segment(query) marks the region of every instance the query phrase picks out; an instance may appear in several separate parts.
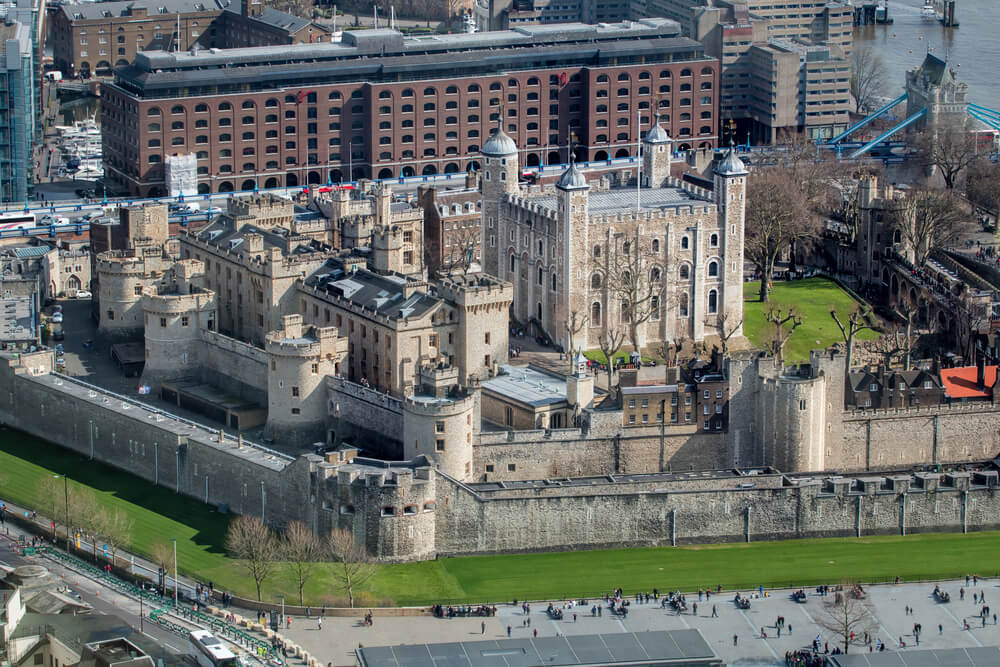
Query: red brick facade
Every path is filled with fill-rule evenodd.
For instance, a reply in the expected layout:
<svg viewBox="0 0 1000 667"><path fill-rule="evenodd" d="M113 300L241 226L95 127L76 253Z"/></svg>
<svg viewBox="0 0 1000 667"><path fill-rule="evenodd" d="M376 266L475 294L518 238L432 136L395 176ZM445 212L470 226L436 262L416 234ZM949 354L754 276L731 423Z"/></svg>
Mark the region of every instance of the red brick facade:
<svg viewBox="0 0 1000 667"><path fill-rule="evenodd" d="M635 154L637 110L642 112L642 131L649 129L649 106L660 104L662 126L677 140L677 149L717 146L718 60L705 58L693 61L614 66L543 69L491 76L384 83L361 82L226 95L152 100L137 98L115 84L103 86L102 117L107 179L131 194L145 195L163 192L163 160L167 155L199 153L199 189L214 192L347 180L361 177L384 178L463 171L480 166L479 150L502 109L505 129L522 149L521 163L528 166L567 161L566 143L570 130L576 135L578 160L599 160Z"/></svg>

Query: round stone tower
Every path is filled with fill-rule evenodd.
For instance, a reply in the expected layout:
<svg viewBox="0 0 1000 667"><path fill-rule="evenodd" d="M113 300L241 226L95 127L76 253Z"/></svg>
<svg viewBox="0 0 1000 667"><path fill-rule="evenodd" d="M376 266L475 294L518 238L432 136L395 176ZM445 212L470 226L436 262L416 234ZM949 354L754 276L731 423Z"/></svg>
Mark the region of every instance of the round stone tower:
<svg viewBox="0 0 1000 667"><path fill-rule="evenodd" d="M99 255L96 262L97 281L100 289L95 296L99 302L99 333L110 338L122 338L137 337L143 328L142 306L142 296L146 285L156 280L161 276L148 266L147 258L140 253L129 251L107 251Z"/></svg>
<svg viewBox="0 0 1000 667"><path fill-rule="evenodd" d="M170 273L172 279L169 284L161 287L146 287L142 297L142 306L145 329L145 364L143 372L143 383L152 385L168 379L188 375L198 363L198 351L201 329L214 329L216 317L216 294L199 286L205 267L201 261L189 259L177 261Z"/></svg>
<svg viewBox="0 0 1000 667"><path fill-rule="evenodd" d="M483 175L481 182L482 202L481 236L484 246L491 235L503 240L506 232L500 218L501 199L506 195L517 192L519 179L518 152L516 144L498 124L480 151L484 158ZM499 276L500 263L496 252L483 252L483 269L486 274Z"/></svg>
<svg viewBox="0 0 1000 667"><path fill-rule="evenodd" d="M404 458L409 460L421 455L427 458L439 471L460 481L470 481L473 477L473 439L476 426L479 422L479 392L476 386L461 388L455 383L458 371L453 367L422 369L421 374L422 385L420 391L406 398L404 402L403 429Z"/></svg>
<svg viewBox="0 0 1000 667"><path fill-rule="evenodd" d="M315 442L325 442L325 425L328 412L327 401L326 376L334 374L335 366L346 350L346 339L338 338L336 327L303 327L301 314L282 316L283 329L266 334L265 347L268 358L268 417L265 430L266 436L274 440L278 448L288 451L299 451Z"/></svg>

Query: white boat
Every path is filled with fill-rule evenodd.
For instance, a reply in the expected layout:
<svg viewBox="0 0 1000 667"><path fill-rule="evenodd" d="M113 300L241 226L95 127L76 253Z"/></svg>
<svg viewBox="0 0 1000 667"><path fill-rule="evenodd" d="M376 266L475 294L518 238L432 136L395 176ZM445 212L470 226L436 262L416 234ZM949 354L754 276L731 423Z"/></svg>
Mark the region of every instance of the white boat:
<svg viewBox="0 0 1000 667"><path fill-rule="evenodd" d="M925 20L937 20L937 11L935 5L933 1L928 1L923 4L921 11L921 17Z"/></svg>

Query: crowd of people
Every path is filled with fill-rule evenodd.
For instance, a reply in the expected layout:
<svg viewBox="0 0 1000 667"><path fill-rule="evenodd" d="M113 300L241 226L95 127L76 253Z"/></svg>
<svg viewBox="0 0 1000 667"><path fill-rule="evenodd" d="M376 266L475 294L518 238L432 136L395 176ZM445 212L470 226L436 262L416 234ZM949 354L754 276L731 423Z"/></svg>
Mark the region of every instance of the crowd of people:
<svg viewBox="0 0 1000 667"><path fill-rule="evenodd" d="M495 616L497 612L496 606L481 605L477 606L466 605L462 606L445 606L439 604L432 606L432 613L435 617L442 618L467 617L471 616L480 617L486 617Z"/></svg>

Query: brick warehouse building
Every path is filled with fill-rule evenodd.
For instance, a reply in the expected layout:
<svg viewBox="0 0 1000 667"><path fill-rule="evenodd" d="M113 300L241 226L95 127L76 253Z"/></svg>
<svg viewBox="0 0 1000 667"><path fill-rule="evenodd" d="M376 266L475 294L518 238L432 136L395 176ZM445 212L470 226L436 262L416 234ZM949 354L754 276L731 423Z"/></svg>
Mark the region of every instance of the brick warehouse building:
<svg viewBox="0 0 1000 667"><path fill-rule="evenodd" d="M681 36L678 23L662 18L617 24L533 26L492 33L406 37L392 29L345 32L343 42L179 53L149 52L137 55L133 64L116 70L113 82L103 85L101 105L106 177L130 194L155 195L165 192L163 163L168 156L197 153L199 191L220 192L346 180L463 172L480 166L479 149L503 112L506 130L522 148L521 163L528 166L568 161L565 145L571 130L576 136L578 161L634 156L641 129L649 129L649 106L659 104L661 123L680 149L716 146L718 60L706 57L700 43ZM635 128L638 113L644 128Z"/></svg>

